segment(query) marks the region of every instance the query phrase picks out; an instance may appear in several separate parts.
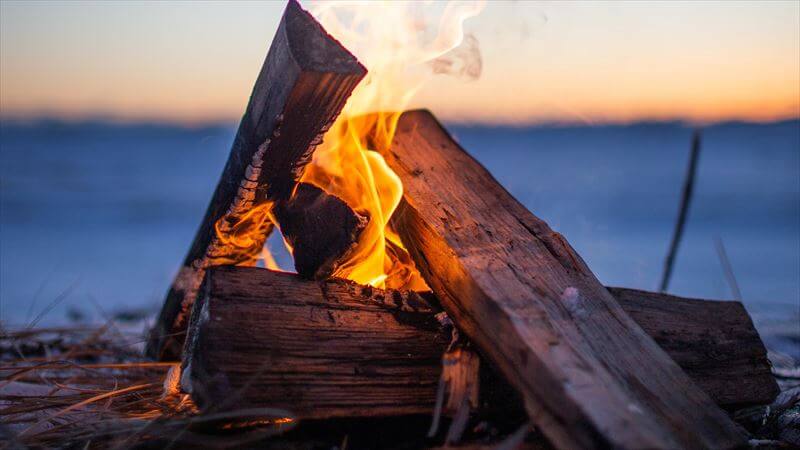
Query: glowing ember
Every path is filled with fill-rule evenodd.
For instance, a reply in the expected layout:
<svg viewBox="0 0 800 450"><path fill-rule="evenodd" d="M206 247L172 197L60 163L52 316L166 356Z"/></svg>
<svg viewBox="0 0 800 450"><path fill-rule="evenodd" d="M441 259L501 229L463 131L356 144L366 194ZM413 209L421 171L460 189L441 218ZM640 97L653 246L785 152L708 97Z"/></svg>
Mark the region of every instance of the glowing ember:
<svg viewBox="0 0 800 450"><path fill-rule="evenodd" d="M221 429L226 430L233 430L247 428L270 426L279 426L287 424L293 424L295 420L287 417L285 418L268 418L247 420L243 421L226 423L221 426Z"/></svg>

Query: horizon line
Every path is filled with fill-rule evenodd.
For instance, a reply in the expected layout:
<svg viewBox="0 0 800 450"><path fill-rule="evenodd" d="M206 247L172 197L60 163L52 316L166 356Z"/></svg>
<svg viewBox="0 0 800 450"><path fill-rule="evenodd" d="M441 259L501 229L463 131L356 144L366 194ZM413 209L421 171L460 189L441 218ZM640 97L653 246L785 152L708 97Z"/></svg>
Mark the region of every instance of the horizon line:
<svg viewBox="0 0 800 450"><path fill-rule="evenodd" d="M797 114L764 118L750 117L752 118L736 117L702 120L679 116L667 117L652 117L645 116L632 119L598 118L579 119L539 118L511 121L500 119L450 119L440 116L436 116L440 121L451 126L513 128L548 127L564 127L621 126L641 124L681 124L687 126L700 128L730 123L749 124L771 124L785 122L800 121L800 110ZM178 128L194 129L223 126L237 126L241 118L224 117L201 119L196 120L151 116L125 116L98 112L94 113L75 115L52 113L30 114L0 114L0 123L27 124L35 124L41 122L54 122L73 125L92 123L102 123L112 125L153 125L170 126ZM407 110L420 109L426 108L414 108Z"/></svg>

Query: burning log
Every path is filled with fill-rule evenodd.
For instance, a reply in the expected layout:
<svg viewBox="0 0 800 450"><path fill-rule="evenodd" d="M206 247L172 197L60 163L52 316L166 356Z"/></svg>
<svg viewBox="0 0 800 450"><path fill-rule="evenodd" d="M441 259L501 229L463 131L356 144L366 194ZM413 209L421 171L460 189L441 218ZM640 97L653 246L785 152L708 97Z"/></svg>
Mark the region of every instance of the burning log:
<svg viewBox="0 0 800 450"><path fill-rule="evenodd" d="M442 365L442 356L451 341L450 332L433 317L439 310L435 300L414 294L361 286L344 280L306 281L294 275L247 267L219 267L208 270L191 321L183 363L183 386L201 406L267 406L288 409L301 418L315 418L398 415L415 413L430 414L438 400L446 414L455 414L463 401L493 409L506 409L517 400L513 391L484 365L480 384L476 378L478 361L472 351L459 347L446 352L444 362L448 396L439 400L436 396ZM775 380L764 378L769 371L766 353L750 320L738 302L717 302L677 298L633 290L612 288L622 307L667 351L718 404L726 406L769 402L775 397ZM691 325L708 316L719 317L701 332ZM477 385L483 393L479 402Z"/></svg>
<svg viewBox="0 0 800 450"><path fill-rule="evenodd" d="M404 113L390 149L383 154L404 185L404 199L391 220L427 282L457 326L478 346L523 398L529 417L557 448L617 447L622 448L730 448L744 445L744 437L731 421L624 311L562 236L524 208L476 161L461 149L428 111Z"/></svg>
<svg viewBox="0 0 800 450"><path fill-rule="evenodd" d="M300 267L327 266L349 247L344 241L351 239L353 243L365 219L355 214L340 199L328 198L322 191L300 186L299 199L295 198L297 180L323 134L331 125L355 86L366 75L366 69L294 1L290 0L257 80L234 142L229 158L207 211L183 264L171 287L149 340L147 354L160 359L179 356L182 345L187 316L206 268L221 264L254 265L273 226L270 216L275 208L281 217L292 216L287 228L305 230L305 223L319 219L303 219L298 216L298 210L321 217L330 212L351 228L337 230L336 245L326 247L324 242L307 242L321 236L311 233L291 237L304 259Z"/></svg>
<svg viewBox="0 0 800 450"><path fill-rule="evenodd" d="M346 254L358 239L358 234L365 228L367 219L354 212L346 203L337 197L325 193L322 189L307 183L300 183L296 191L289 202L282 202L276 205L274 212L284 237L291 247L296 271L308 278L324 278L331 273L339 258Z"/></svg>

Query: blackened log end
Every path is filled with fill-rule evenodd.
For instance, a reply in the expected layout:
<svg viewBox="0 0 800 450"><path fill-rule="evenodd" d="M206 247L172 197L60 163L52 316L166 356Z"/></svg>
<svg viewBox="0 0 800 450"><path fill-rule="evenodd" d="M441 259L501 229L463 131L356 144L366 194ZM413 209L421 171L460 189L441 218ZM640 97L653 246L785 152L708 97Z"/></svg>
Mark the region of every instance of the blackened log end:
<svg viewBox="0 0 800 450"><path fill-rule="evenodd" d="M356 213L343 201L337 197L326 193L318 187L305 183L300 183L290 201L278 204L275 211L283 236L292 247L296 271L305 278L325 278L330 275L345 256L356 244L361 233L368 222L367 218Z"/></svg>
<svg viewBox="0 0 800 450"><path fill-rule="evenodd" d="M304 70L353 74L360 75L359 78L364 76L367 70L340 42L328 34L318 22L294 0L290 0L284 14L284 18L289 46L296 62Z"/></svg>

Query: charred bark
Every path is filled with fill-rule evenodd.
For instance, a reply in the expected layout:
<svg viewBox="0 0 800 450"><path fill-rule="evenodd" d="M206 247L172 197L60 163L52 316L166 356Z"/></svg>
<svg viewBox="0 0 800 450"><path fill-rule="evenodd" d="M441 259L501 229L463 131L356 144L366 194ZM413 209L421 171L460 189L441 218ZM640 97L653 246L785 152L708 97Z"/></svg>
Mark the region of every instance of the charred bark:
<svg viewBox="0 0 800 450"><path fill-rule="evenodd" d="M334 39L294 0L290 0L285 11L256 83L233 144L229 158L196 236L180 270L171 286L148 343L147 352L150 357L161 359L178 357L182 346L187 316L206 268L221 264L254 265L272 228L272 222L265 219L271 205L279 205L290 200L301 172L310 159L312 152L343 107L353 89L366 73L366 69ZM238 233L241 226L247 229L247 239L220 237L220 229L223 235ZM363 221L351 211L350 223ZM324 254L321 260L326 261L332 257ZM344 234L351 235L358 230L349 230Z"/></svg>
<svg viewBox="0 0 800 450"><path fill-rule="evenodd" d="M305 183L300 183L290 201L277 204L274 212L284 237L291 247L296 271L306 278L325 279L332 273L338 261L345 257L355 245L359 235L366 225L369 219L356 213L343 201L337 197L326 193L318 187Z"/></svg>

